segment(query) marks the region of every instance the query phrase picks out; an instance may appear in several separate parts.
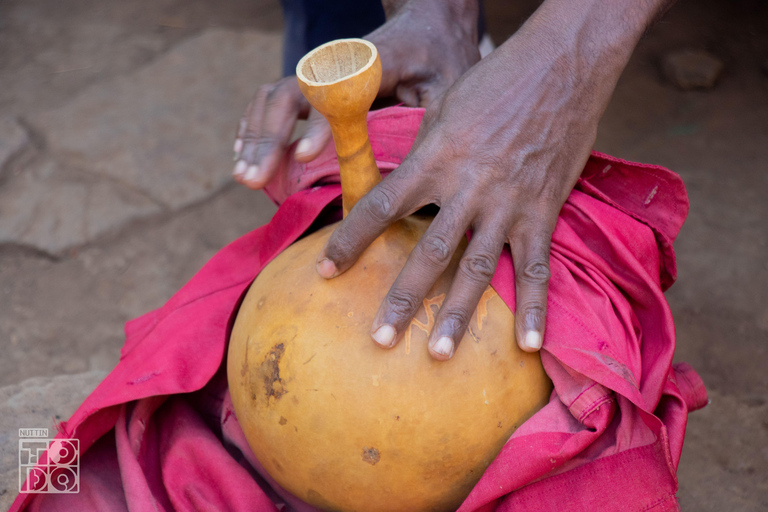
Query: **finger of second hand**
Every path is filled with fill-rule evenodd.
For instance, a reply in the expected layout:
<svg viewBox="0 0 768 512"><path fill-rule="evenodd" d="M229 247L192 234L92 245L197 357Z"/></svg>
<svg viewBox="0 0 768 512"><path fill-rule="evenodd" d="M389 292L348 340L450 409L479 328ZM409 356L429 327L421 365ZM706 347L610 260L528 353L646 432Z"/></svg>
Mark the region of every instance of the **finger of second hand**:
<svg viewBox="0 0 768 512"><path fill-rule="evenodd" d="M450 263L453 256L463 237L468 222L458 217L458 210L447 207L442 209L414 248L399 275L380 306L372 326L372 336L378 344L384 347L394 346L398 333L404 333L414 316L422 305L424 299Z"/></svg>
<svg viewBox="0 0 768 512"><path fill-rule="evenodd" d="M436 360L448 360L453 356L467 329L483 294L489 285L495 271L504 242L503 234L495 237L485 233L477 233L473 237L459 264L455 277L435 320L428 344L430 353Z"/></svg>

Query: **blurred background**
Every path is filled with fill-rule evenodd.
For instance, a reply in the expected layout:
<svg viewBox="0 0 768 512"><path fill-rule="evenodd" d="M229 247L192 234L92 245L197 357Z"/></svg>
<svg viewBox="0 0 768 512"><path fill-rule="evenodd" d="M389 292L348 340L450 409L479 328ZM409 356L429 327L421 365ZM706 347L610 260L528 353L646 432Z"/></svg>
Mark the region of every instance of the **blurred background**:
<svg viewBox="0 0 768 512"><path fill-rule="evenodd" d="M233 134L240 115L257 87L281 76L282 17L278 0L0 0L0 405L0 508L7 508L18 490L17 435L19 427L48 427L67 418L118 360L124 322L162 304L222 246L268 221L275 209L263 194L235 185L231 179ZM596 149L626 159L663 165L682 175L690 195L691 212L676 243L679 279L667 294L677 323L677 359L691 363L706 383L712 404L691 415L679 474L681 507L687 511L768 511L768 2L757 0L681 0L642 40L621 79L600 127ZM498 45L516 30L539 3L534 1L486 0L487 30ZM692 75L700 87L688 91Z"/></svg>

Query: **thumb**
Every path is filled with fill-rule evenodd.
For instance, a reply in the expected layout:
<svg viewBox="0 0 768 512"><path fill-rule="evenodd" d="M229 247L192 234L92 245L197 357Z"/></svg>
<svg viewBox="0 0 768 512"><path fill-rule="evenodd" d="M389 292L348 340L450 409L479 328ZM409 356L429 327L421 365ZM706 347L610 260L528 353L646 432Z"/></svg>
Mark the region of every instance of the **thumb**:
<svg viewBox="0 0 768 512"><path fill-rule="evenodd" d="M511 243L515 274L515 292L516 296L515 331L517 342L521 350L528 352L538 351L542 345L546 317L548 284L550 276L549 258L550 236L539 235L534 237L528 236L518 238L516 243Z"/></svg>
<svg viewBox="0 0 768 512"><path fill-rule="evenodd" d="M305 132L298 144L295 151L296 160L303 162L309 162L318 156L328 143L331 137L331 133L330 126L322 115L312 107L307 118L307 127Z"/></svg>

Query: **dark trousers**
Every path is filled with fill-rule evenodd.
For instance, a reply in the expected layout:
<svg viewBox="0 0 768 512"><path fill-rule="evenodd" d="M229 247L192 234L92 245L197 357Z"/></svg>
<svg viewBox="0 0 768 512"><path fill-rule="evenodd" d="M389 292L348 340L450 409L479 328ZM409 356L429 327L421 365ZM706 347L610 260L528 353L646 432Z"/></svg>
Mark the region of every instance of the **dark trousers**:
<svg viewBox="0 0 768 512"><path fill-rule="evenodd" d="M381 0L281 0L285 23L283 61L283 76L293 75L299 60L312 49L332 40L344 38L361 38L374 30L386 22ZM480 4L479 29L479 38L483 37L485 29L483 4L481 0Z"/></svg>

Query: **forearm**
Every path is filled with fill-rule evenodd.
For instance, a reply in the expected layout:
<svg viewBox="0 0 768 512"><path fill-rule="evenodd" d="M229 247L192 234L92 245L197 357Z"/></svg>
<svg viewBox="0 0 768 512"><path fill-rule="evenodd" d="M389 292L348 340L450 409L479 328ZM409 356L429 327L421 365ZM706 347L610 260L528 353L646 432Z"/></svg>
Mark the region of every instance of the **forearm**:
<svg viewBox="0 0 768 512"><path fill-rule="evenodd" d="M674 0L619 0L608 2L597 0L546 0L513 37L496 51L503 55L512 56L519 62L520 51L529 52L531 58L550 63L555 70L558 83L549 85L554 87L571 89L572 93L579 95L590 109L601 115L609 100L617 81L643 34L674 2Z"/></svg>

